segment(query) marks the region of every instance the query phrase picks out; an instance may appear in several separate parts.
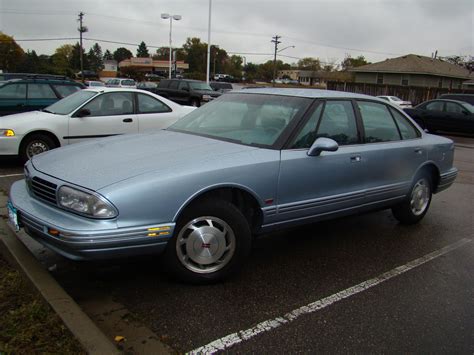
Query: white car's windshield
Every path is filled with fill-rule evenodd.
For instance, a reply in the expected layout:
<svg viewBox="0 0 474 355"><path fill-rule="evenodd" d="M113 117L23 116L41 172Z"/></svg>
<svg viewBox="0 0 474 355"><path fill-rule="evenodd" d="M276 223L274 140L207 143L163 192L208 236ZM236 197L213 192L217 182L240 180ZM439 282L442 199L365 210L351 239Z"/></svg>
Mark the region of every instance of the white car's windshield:
<svg viewBox="0 0 474 355"><path fill-rule="evenodd" d="M293 119L304 112L312 101L305 98L258 94L228 94L188 114L169 128L170 130L191 133L208 137L249 145L268 147L274 145Z"/></svg>
<svg viewBox="0 0 474 355"><path fill-rule="evenodd" d="M66 115L72 112L77 108L89 100L89 99L98 94L98 92L93 91L81 90L60 100L44 109L43 111L55 114Z"/></svg>

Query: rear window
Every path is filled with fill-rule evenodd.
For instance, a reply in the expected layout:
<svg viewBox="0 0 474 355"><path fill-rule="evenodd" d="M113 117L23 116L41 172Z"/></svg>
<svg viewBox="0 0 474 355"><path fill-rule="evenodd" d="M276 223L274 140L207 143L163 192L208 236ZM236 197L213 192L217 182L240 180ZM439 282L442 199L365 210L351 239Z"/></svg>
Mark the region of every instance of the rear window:
<svg viewBox="0 0 474 355"><path fill-rule="evenodd" d="M462 101L472 104L474 104L474 95L463 95L449 94L445 94L438 97L441 99L448 99Z"/></svg>
<svg viewBox="0 0 474 355"><path fill-rule="evenodd" d="M134 80L128 79L126 80L122 80L121 84L125 86L135 86L136 84Z"/></svg>

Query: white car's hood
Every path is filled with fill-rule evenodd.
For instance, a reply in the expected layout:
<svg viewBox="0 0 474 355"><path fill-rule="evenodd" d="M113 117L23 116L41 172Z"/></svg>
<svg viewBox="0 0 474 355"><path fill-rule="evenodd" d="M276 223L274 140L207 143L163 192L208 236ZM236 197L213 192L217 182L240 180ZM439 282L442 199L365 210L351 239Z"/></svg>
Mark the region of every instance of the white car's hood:
<svg viewBox="0 0 474 355"><path fill-rule="evenodd" d="M53 114L41 111L31 111L29 112L19 113L0 117L0 124L1 128L7 128L15 130L15 128L20 127L27 127L28 123L33 122L37 123L39 119L40 120L44 119L48 119L54 116L59 116Z"/></svg>

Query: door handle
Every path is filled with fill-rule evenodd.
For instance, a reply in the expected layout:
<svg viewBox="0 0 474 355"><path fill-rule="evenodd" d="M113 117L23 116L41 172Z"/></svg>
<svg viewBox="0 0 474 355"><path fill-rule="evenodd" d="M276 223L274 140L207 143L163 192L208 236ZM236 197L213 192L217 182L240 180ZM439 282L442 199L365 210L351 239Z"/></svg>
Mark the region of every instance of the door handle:
<svg viewBox="0 0 474 355"><path fill-rule="evenodd" d="M414 151L416 154L422 154L423 152L422 148L415 148Z"/></svg>
<svg viewBox="0 0 474 355"><path fill-rule="evenodd" d="M123 122L128 123L133 122L133 119L131 118L125 118L124 120L123 118Z"/></svg>
<svg viewBox="0 0 474 355"><path fill-rule="evenodd" d="M357 162L361 162L361 156L359 155L355 155L357 156L352 156L350 157L350 161L353 163Z"/></svg>

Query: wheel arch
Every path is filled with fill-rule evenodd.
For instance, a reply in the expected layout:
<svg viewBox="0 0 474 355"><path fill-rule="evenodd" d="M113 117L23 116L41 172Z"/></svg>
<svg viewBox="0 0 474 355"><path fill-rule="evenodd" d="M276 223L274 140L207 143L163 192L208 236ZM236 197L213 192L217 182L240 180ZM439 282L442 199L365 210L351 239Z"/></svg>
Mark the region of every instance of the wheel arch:
<svg viewBox="0 0 474 355"><path fill-rule="evenodd" d="M428 172L430 175L432 179L432 184L433 184L432 188L433 192L436 192L440 179L440 170L438 166L432 161L427 161L418 168L414 176L415 177L422 172Z"/></svg>
<svg viewBox="0 0 474 355"><path fill-rule="evenodd" d="M230 202L240 210L249 223L252 232L256 232L261 227L263 220L262 202L255 192L245 186L237 184L221 184L207 187L195 193L185 201L176 213L173 219L174 223L178 220L181 214L188 208L202 200L210 198L218 198Z"/></svg>
<svg viewBox="0 0 474 355"><path fill-rule="evenodd" d="M56 146L56 148L61 146L61 143L58 137L52 132L47 130L41 129L40 130L36 130L28 132L22 139L18 147L18 154L21 154L21 150L23 146L26 139L34 135L45 135L51 138L54 142Z"/></svg>

